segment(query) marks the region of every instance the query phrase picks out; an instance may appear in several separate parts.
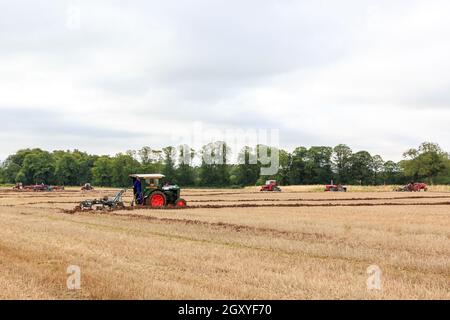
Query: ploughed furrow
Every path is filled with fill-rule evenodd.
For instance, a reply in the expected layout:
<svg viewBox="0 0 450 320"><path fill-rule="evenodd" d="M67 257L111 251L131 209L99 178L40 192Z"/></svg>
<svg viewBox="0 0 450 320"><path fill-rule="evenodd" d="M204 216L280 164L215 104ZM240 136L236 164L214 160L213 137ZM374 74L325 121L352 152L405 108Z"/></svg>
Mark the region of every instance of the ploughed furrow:
<svg viewBox="0 0 450 320"><path fill-rule="evenodd" d="M276 207L276 208L285 207L354 207L387 206L435 206L450 205L450 201L443 201L445 202L423 203L398 203L394 202L378 203L337 203L315 204L296 203L264 204L245 204L213 205L194 205L181 208L173 207L161 207L157 208L147 207L128 207L106 211L124 211L140 210L144 209L149 210L177 210L200 209L213 209L236 208L253 208ZM63 210L63 213L72 214L79 212L93 211L91 210L83 210L78 207L71 210Z"/></svg>
<svg viewBox="0 0 450 320"><path fill-rule="evenodd" d="M308 202L338 202L361 201L368 201L391 200L402 200L429 199L446 199L450 200L450 196L435 196L431 197L421 196L416 197L403 197L381 198L368 197L366 198L347 198L337 199L333 198L317 199L310 199L292 198L284 199L272 198L274 199L267 198L259 199L255 198L249 199L225 199L193 200L189 200L189 203L209 203L232 202L240 203L243 202ZM38 201L16 204L21 206L28 205L51 204L74 204L80 202L76 200L68 200L66 201Z"/></svg>
<svg viewBox="0 0 450 320"><path fill-rule="evenodd" d="M234 195L238 195L257 194L262 194L266 193L267 194L269 192L262 192L258 191L254 192L255 191L247 192L249 191L244 191L242 192L220 192L200 193L187 193L183 195L186 196L201 197L205 196ZM312 192L292 191L283 191L282 194L302 194L306 193L311 194L314 192Z"/></svg>
<svg viewBox="0 0 450 320"><path fill-rule="evenodd" d="M406 196L402 197L382 197L378 198L374 197L358 198L333 198L315 199L289 198L285 199L273 198L274 199L267 198L259 199L255 198L251 199L222 199L196 200L190 200L189 203L198 203L221 202L251 202L249 201L258 202L264 202L268 201L273 202L286 202L303 201L312 202L347 201L363 201L386 200L405 200L412 199L410 200L419 199L449 199L450 201L450 196L419 196L409 197Z"/></svg>
<svg viewBox="0 0 450 320"><path fill-rule="evenodd" d="M197 205L189 206L185 209L212 208L210 209L233 208L249 208L272 207L352 207L375 206L417 206L446 205L450 205L450 201L443 201L445 202L425 203L398 203L394 202L378 203L344 203L346 204L340 203L312 204L298 203L294 203L286 204L288 203L272 204L255 204L217 205Z"/></svg>

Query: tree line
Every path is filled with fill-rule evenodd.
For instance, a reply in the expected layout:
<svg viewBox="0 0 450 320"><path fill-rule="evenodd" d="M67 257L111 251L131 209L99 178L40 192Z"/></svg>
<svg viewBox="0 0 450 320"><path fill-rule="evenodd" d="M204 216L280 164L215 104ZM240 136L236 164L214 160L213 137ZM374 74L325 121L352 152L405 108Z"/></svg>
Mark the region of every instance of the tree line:
<svg viewBox="0 0 450 320"><path fill-rule="evenodd" d="M397 162L384 160L378 155L372 155L366 151L355 152L344 143L334 147L321 146L299 147L292 152L276 148L279 154L279 172L272 176L260 176L261 168L268 164L257 161L262 146L245 147L239 152L236 163L230 161L230 148L223 142L213 142L196 151L187 146L169 147L158 150L147 147L118 154L114 156L102 155L92 155L78 150L49 152L41 149L23 149L7 157L0 165L0 183L15 183L32 184L39 183L72 186L79 186L89 182L97 186L124 187L130 184L129 173L164 173L168 181L184 186L209 187L237 187L263 184L267 179L275 179L282 185L319 184L334 183L364 185L403 184L412 181L422 181L438 184L450 184L450 154L444 151L436 143L422 143L418 148L407 150L403 155L403 160ZM272 152L276 149L267 147Z"/></svg>

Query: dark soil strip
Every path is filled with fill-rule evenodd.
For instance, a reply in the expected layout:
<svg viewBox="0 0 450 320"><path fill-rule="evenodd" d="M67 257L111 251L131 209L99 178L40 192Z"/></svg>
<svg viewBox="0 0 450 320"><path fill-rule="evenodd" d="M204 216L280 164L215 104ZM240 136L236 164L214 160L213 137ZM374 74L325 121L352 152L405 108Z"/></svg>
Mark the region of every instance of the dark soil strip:
<svg viewBox="0 0 450 320"><path fill-rule="evenodd" d="M242 191L244 192L221 192L199 193L193 193L191 194L187 193L182 195L185 196L199 196L197 197L206 196L225 195L236 195L255 194L272 194L269 192L248 192ZM288 191L284 191L283 194L290 194L309 193L318 193L316 192L302 192ZM275 194L281 194L278 192L276 193L272 193Z"/></svg>
<svg viewBox="0 0 450 320"><path fill-rule="evenodd" d="M273 195L282 194L315 194L326 193L322 191L293 191L271 192L247 192L243 191L245 192L229 192L207 193L189 193L183 194L183 196L188 197L188 196L197 197L207 196L226 195L237 195L258 194L275 194ZM428 193L445 193L450 194L450 192L444 191L435 192L433 191L428 191ZM388 193L392 192L393 193L395 191L375 191L373 192L380 193ZM371 192L362 191L358 193L369 193ZM405 194L405 192L396 192L400 194ZM416 193L412 193L406 192L406 194L414 194Z"/></svg>
<svg viewBox="0 0 450 320"><path fill-rule="evenodd" d="M425 206L434 205L432 206L441 205L450 205L450 201L444 201L446 202L424 203L368 203L356 203L340 204L336 203L318 204L307 204L301 203L283 204L249 204L227 205L200 205L188 206L187 209L206 208L213 208L217 209L224 208L249 208L272 207L350 207L373 206Z"/></svg>
<svg viewBox="0 0 450 320"><path fill-rule="evenodd" d="M377 198L373 197L361 198L334 198L314 199L296 198L280 199L276 198L272 199L267 198L261 199L222 199L210 200L212 199L206 200L190 200L189 203L195 203L202 202L200 203L219 202L252 202L250 201L259 202L263 202L267 201L280 202L287 201L285 202L298 201L315 202L338 201L360 201L383 200L387 200L416 199L450 199L450 196L421 196L409 197L403 196L405 197L383 197Z"/></svg>

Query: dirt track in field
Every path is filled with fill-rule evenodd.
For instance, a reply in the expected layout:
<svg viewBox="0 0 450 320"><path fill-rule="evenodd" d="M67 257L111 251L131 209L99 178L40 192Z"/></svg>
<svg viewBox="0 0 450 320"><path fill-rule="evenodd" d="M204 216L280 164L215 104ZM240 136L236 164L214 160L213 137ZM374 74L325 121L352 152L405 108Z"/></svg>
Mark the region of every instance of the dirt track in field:
<svg viewBox="0 0 450 320"><path fill-rule="evenodd" d="M260 193L254 189L238 190L186 190L182 195L188 202L190 208L160 210L139 208L109 212L79 212L72 209L82 200L114 194L117 190L104 189L87 192L72 189L48 193L40 192L15 192L0 188L0 287L0 298L75 299L279 299L449 299L450 257L450 192L410 193L378 192L321 193L297 191L305 188L300 186L281 193ZM72 292L66 288L66 267L71 264L80 265L82 272L82 290ZM367 267L375 264L382 269L382 291L367 291ZM132 201L129 194L124 198L126 205Z"/></svg>

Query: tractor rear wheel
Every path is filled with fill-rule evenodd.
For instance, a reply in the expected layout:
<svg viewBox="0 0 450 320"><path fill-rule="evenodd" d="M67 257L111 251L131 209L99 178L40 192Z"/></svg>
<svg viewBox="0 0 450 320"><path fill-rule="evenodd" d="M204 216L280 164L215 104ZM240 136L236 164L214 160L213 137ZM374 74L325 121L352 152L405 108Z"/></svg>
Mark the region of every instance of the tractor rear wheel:
<svg viewBox="0 0 450 320"><path fill-rule="evenodd" d="M183 208L187 207L187 203L186 200L185 200L181 198L180 198L176 200L175 205L178 208Z"/></svg>
<svg viewBox="0 0 450 320"><path fill-rule="evenodd" d="M158 208L165 207L167 202L167 199L165 194L159 191L155 191L157 192L152 193L148 199L147 200L147 205L151 207Z"/></svg>

